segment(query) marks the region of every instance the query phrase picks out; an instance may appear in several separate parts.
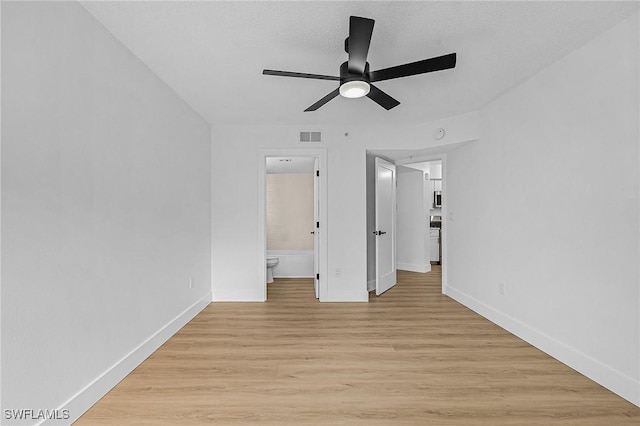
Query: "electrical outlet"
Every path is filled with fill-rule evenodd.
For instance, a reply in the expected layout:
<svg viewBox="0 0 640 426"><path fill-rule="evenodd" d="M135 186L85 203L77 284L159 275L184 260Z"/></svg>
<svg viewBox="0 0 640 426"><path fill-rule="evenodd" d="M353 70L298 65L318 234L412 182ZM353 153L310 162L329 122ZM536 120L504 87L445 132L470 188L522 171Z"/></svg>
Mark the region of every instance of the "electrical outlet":
<svg viewBox="0 0 640 426"><path fill-rule="evenodd" d="M502 295L504 295L506 291L506 287L504 283L505 282L500 282L499 285L499 293Z"/></svg>
<svg viewBox="0 0 640 426"><path fill-rule="evenodd" d="M192 289L193 289L194 281L192 277L190 277L189 280L189 288Z"/></svg>

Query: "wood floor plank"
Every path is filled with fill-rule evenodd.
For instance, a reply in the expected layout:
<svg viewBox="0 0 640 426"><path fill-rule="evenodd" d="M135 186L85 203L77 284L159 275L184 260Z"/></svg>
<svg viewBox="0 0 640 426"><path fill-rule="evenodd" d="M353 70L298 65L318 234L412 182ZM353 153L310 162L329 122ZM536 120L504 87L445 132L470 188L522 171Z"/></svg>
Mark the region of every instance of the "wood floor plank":
<svg viewBox="0 0 640 426"><path fill-rule="evenodd" d="M265 304L247 303L211 304L88 411L74 424L79 425L242 425L247 424L284 425L640 425L640 409L440 293L440 268L434 265L434 272L423 274L399 271L397 285L380 297L370 296L370 304L316 302L311 279L278 279L268 286L268 300Z"/></svg>

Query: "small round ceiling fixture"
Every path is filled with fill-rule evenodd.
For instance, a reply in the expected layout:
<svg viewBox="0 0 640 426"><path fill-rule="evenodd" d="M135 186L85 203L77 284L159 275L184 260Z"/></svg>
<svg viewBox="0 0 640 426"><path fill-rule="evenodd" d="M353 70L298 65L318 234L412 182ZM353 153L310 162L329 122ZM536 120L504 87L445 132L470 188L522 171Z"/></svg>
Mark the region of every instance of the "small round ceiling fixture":
<svg viewBox="0 0 640 426"><path fill-rule="evenodd" d="M438 128L434 133L434 138L438 140L442 139L445 135L445 130L442 128Z"/></svg>
<svg viewBox="0 0 640 426"><path fill-rule="evenodd" d="M370 90L370 85L365 81L355 80L353 81L349 81L342 84L339 89L340 95L347 98L358 98L366 96Z"/></svg>

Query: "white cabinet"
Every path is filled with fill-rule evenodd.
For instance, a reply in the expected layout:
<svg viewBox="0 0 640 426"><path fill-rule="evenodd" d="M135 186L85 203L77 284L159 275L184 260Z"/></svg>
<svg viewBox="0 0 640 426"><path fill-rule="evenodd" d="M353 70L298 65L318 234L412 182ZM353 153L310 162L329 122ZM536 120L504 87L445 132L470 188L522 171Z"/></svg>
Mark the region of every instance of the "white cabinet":
<svg viewBox="0 0 640 426"><path fill-rule="evenodd" d="M435 262L439 262L440 260L439 254L440 236L440 229L430 228L430 261Z"/></svg>

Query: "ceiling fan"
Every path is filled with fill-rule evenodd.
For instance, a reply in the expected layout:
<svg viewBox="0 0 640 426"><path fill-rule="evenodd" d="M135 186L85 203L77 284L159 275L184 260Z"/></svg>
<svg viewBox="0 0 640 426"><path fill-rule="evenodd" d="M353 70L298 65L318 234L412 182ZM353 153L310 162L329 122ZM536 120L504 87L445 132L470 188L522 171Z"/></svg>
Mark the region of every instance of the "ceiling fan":
<svg viewBox="0 0 640 426"><path fill-rule="evenodd" d="M367 57L374 24L374 19L350 16L349 35L345 42L345 50L348 54L348 61L343 63L340 67L340 76L334 76L263 69L263 74L267 75L340 81L340 86L305 110L305 112L314 111L339 95L348 98L368 97L388 111L401 103L370 83L386 80L454 68L456 63L456 52L441 56L370 72Z"/></svg>

